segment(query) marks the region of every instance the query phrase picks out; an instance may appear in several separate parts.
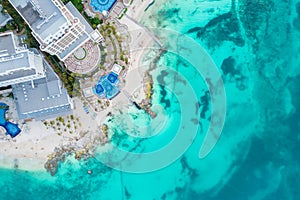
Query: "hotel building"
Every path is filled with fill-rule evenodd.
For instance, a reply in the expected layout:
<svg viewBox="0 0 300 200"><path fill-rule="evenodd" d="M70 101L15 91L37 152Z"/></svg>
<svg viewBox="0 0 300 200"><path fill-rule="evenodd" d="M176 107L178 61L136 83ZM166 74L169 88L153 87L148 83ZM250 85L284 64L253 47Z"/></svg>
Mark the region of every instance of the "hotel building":
<svg viewBox="0 0 300 200"><path fill-rule="evenodd" d="M18 113L20 119L32 119L40 120L55 117L72 113L73 104L61 82L53 70L43 58L41 54L35 49L28 49L19 45L19 39L11 32L9 32L0 34L0 87L4 87L11 86Z"/></svg>
<svg viewBox="0 0 300 200"><path fill-rule="evenodd" d="M78 11L71 2L65 5L59 0L8 0L24 19L31 28L33 36L36 38L40 45L41 50L53 55L57 55L59 59L63 61L81 46L88 41L91 40L98 43L104 40L98 30L93 30L87 22Z"/></svg>

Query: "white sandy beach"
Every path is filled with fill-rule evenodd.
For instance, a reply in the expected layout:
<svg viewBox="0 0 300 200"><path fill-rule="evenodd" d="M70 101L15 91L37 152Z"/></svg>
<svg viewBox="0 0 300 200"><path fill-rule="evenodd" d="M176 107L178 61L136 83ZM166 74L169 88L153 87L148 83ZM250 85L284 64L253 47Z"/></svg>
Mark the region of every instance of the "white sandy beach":
<svg viewBox="0 0 300 200"><path fill-rule="evenodd" d="M58 134L59 130L55 130L51 127L46 127L42 121L35 121L27 122L21 127L22 133L13 139L9 139L5 136L0 141L1 148L0 149L0 167L5 168L12 168L17 167L18 169L35 171L44 170L44 165L47 160L49 155L54 152L55 147L57 147L70 143L74 143L80 146L79 133L82 132L88 132L91 136L89 137L93 138L93 134L97 134L101 124L105 120L108 113L118 109L124 105L128 105L129 103L128 97L122 92L111 101L111 106L107 109L99 113L95 113L92 111L88 114L84 111L82 102L78 99L73 99L74 103L74 107L73 115L80 120L78 121L83 125L71 134L67 133ZM142 60L142 58L145 53L154 42L150 35L141 27L130 18L139 21L145 9L152 0L135 0L131 6L128 9L127 15L131 17L124 16L119 22L126 25L130 34L131 40L130 45L130 59L129 70L126 76L126 83L123 89L130 95L136 94L138 90L143 87L143 74L141 70L139 70ZM144 96L138 95L134 98L143 98ZM48 119L48 123L52 120L56 121L53 119ZM66 117L63 118L67 121Z"/></svg>
<svg viewBox="0 0 300 200"><path fill-rule="evenodd" d="M80 132L88 131L92 134L95 134L95 130L97 130L99 125L95 119L92 113L86 114L82 107L84 106L78 99L74 99L74 103L75 107L73 114L76 118L78 117L82 126L77 129L75 133L64 133L61 135L57 134L61 131L55 130L51 127L46 127L43 122L39 121L34 121L28 122L21 128L23 132L13 139L5 139L0 140L2 148L0 150L0 166L4 168L12 168L17 164L19 169L28 170L42 170L47 159L50 154L54 152L54 149L60 145L65 145L70 143L74 143L79 136ZM80 146L80 140L77 145ZM54 119L49 119L48 122L51 120L56 120ZM89 123L93 121L96 123ZM65 116L65 120L67 120Z"/></svg>

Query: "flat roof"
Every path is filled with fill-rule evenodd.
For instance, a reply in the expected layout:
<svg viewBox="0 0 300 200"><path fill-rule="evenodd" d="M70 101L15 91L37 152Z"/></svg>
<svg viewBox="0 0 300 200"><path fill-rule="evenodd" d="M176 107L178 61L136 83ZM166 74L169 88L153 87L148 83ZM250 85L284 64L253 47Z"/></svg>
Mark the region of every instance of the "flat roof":
<svg viewBox="0 0 300 200"><path fill-rule="evenodd" d="M8 33L4 33L0 34L0 57L10 54L12 54L16 53L15 44L12 32L6 32Z"/></svg>
<svg viewBox="0 0 300 200"><path fill-rule="evenodd" d="M36 70L32 69L27 69L29 70L22 70L14 71L11 73L7 74L4 76L0 76L0 81L2 86L2 82L10 81L13 80L22 78L34 75L36 74ZM3 85L9 85L12 83L8 84L10 83L3 83Z"/></svg>
<svg viewBox="0 0 300 200"><path fill-rule="evenodd" d="M73 16L78 18L80 21L85 27L85 31L89 34L91 34L94 30L91 26L78 10L72 3L71 1L67 3L66 6L70 12L71 12Z"/></svg>
<svg viewBox="0 0 300 200"><path fill-rule="evenodd" d="M50 0L9 0L10 2L18 11L28 23L33 31L44 41L49 35L53 35L58 32L62 31L61 28L64 24L68 22L66 18L55 4Z"/></svg>
<svg viewBox="0 0 300 200"><path fill-rule="evenodd" d="M27 51L25 51L23 52L7 56L0 57L0 75L9 73L10 71L14 71L22 69L28 69L36 67L30 63L30 59L34 59L32 54L34 53ZM41 57L36 57L39 58L40 58L41 61Z"/></svg>
<svg viewBox="0 0 300 200"><path fill-rule="evenodd" d="M81 47L82 44L89 39L89 36L86 34L81 35L75 42L74 42L69 46L60 54L59 53L59 58L63 60L70 54L80 47Z"/></svg>
<svg viewBox="0 0 300 200"><path fill-rule="evenodd" d="M42 57L27 49L19 50L15 45L14 36L11 31L6 33L0 34L0 83L5 82L12 80L26 77L31 76L37 74L43 75L43 61Z"/></svg>
<svg viewBox="0 0 300 200"><path fill-rule="evenodd" d="M57 114L61 115L62 113L71 111L71 106L69 98L66 89L61 86L60 81L51 68L44 60L45 69L47 70L46 74L51 75L44 78L33 80L34 87L32 87L32 82L30 81L13 85L13 89L14 97L16 101L18 113L20 118L36 118L40 119L46 116L53 116ZM57 94L57 88L60 88Z"/></svg>
<svg viewBox="0 0 300 200"><path fill-rule="evenodd" d="M122 67L118 64L114 64L112 69L112 73L113 72L118 75L119 75L122 69Z"/></svg>
<svg viewBox="0 0 300 200"><path fill-rule="evenodd" d="M36 80L33 81L34 85L33 89L31 81L26 82L18 84L13 86L13 90L16 98L19 105L19 109L21 113L25 113L29 112L36 111L43 109L53 108L55 107L69 104L69 100L67 94L65 90L62 90L62 93L56 94L52 96L50 96L49 91L50 88L48 86L45 78ZM57 83L58 85L58 80Z"/></svg>

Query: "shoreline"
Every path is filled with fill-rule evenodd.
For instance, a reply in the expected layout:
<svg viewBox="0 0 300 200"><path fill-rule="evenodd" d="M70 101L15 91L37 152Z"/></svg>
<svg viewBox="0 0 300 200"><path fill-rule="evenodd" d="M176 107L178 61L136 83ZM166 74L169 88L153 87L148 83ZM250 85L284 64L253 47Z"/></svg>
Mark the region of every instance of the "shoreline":
<svg viewBox="0 0 300 200"><path fill-rule="evenodd" d="M102 133L100 127L107 117L108 114L122 105L127 105L130 103L127 96L122 92L111 101L111 105L108 109L96 114L92 112L88 114L84 111L82 102L78 98L73 99L75 107L73 114L83 126L74 131L73 135L65 133L60 134L58 128L49 127L49 125L46 126L44 121L30 121L23 125L21 134L15 138L7 140L4 136L0 142L2 146L0 150L0 168L3 169L31 171L47 172L45 165L49 160L51 161L50 157L61 147L76 146L76 150L71 152L68 156L74 153L82 152L86 145L101 144L94 143L90 137L96 140L97 134ZM142 63L143 55L152 47L155 42L147 32L137 25L125 15L119 22L127 26L131 38L130 47L130 59L129 72L126 77L126 83L123 89L131 94L135 94L138 86L143 86L144 72L140 68ZM145 9L151 2L151 0L146 1L136 0L128 9L127 15L137 21L141 20ZM143 99L146 95L138 93L137 99ZM48 125L52 120L56 123L55 119L46 120ZM82 132L86 132L88 136L80 136ZM15 110L12 104L11 108ZM95 123L90 123L92 121Z"/></svg>

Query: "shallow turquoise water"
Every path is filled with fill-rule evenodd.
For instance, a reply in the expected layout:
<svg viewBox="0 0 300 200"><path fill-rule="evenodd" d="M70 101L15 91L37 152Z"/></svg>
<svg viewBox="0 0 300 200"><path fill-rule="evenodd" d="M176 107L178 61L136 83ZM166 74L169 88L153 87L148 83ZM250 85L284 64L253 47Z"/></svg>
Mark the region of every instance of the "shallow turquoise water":
<svg viewBox="0 0 300 200"><path fill-rule="evenodd" d="M178 133L184 133L192 142L186 152L170 165L154 172L136 174L117 171L107 167L100 162L104 155L98 155L87 161L76 162L73 158L63 163L56 178L42 172L30 173L17 170L1 170L0 174L2 190L0 199L102 199L106 200L125 199L164 199L168 200L179 199L206 199L211 200L252 199L256 200L269 199L300 199L299 186L300 165L299 154L299 106L300 98L299 87L300 79L298 66L299 58L296 53L299 48L298 40L299 36L300 4L296 2L274 1L252 1L242 0L234 4L230 1L189 1L173 0L160 7L160 0L149 8L142 22L150 27L157 27L175 30L192 38L209 53L222 74L225 85L227 105L227 111L225 125L219 141L211 153L203 159L199 159L198 154L206 132L212 112L211 100L207 96L208 89L199 73L196 66L191 66L179 52L168 52L160 58L157 69L152 72L155 78L154 109L159 110L158 120L152 120L143 113L133 107L125 108L111 119L109 124L113 129L112 143L121 149L137 153L148 153L165 148ZM167 159L174 154L162 154L157 159ZM121 154L113 155L110 160L121 159ZM142 168L151 166L156 160L151 163L143 163ZM86 173L88 169L94 170L92 176ZM196 113L196 102L201 102ZM198 128L194 140L194 128ZM129 162L124 162L122 167L126 167Z"/></svg>

